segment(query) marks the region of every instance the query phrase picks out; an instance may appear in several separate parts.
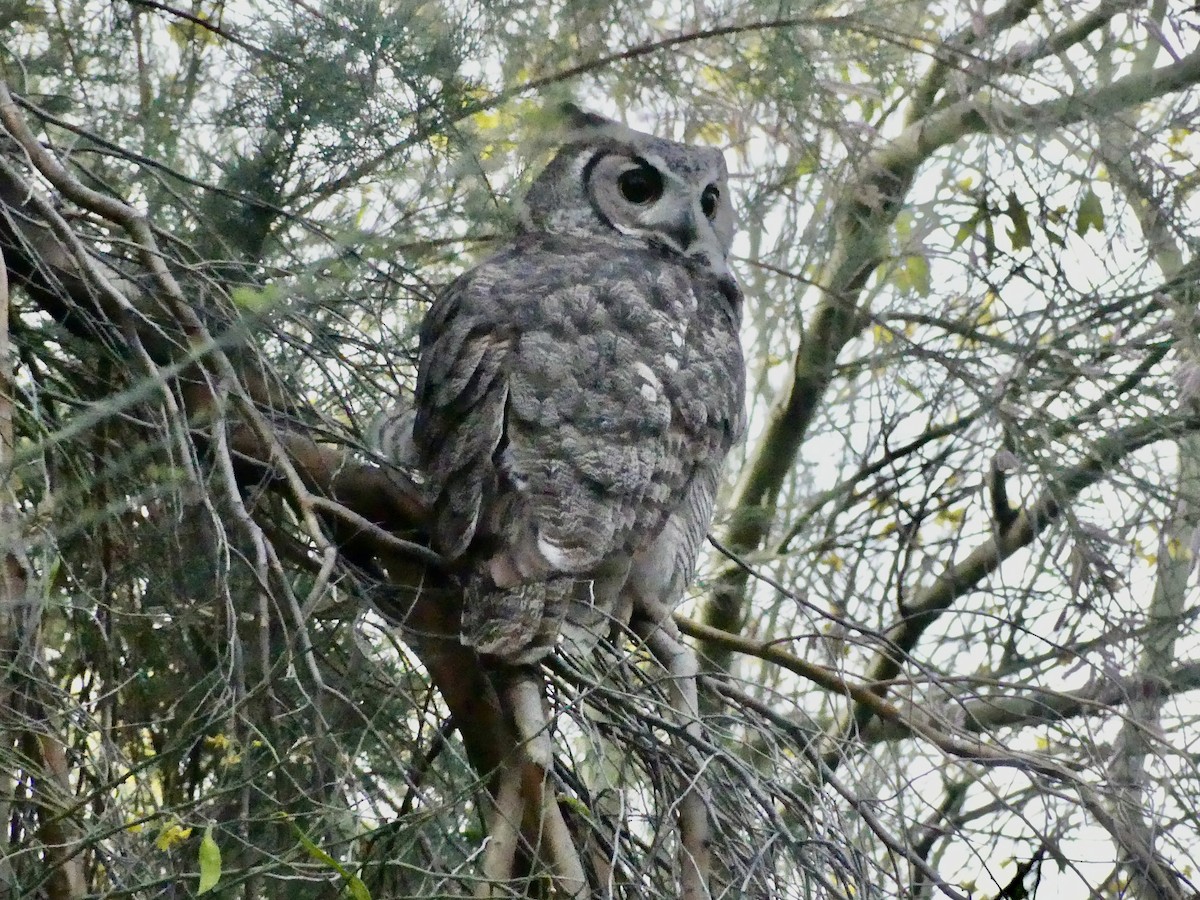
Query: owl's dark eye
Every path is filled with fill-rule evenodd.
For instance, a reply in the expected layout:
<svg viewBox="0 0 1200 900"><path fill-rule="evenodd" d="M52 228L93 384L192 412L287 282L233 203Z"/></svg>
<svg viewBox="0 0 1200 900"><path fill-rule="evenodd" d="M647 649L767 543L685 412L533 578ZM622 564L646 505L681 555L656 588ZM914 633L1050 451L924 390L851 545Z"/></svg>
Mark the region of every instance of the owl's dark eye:
<svg viewBox="0 0 1200 900"><path fill-rule="evenodd" d="M662 196L664 188L663 178L657 170L648 165L642 165L637 168L631 169L624 172L618 177L617 184L624 198L633 204L644 204L657 200Z"/></svg>
<svg viewBox="0 0 1200 900"><path fill-rule="evenodd" d="M701 205L704 215L710 219L715 215L720 195L719 189L714 185L709 184L704 190L701 197Z"/></svg>

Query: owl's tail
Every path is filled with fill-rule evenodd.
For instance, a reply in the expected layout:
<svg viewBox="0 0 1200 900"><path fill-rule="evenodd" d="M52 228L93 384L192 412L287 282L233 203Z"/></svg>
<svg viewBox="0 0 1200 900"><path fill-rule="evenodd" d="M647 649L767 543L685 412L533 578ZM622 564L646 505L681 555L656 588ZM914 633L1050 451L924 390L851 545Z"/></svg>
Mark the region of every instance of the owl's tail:
<svg viewBox="0 0 1200 900"><path fill-rule="evenodd" d="M565 650L572 655L587 653L612 630L612 612L602 596L598 603L595 580L558 576L512 588L497 588L486 578L473 579L465 589L461 633L462 643L507 665L526 665L536 663L552 652L560 641L566 645Z"/></svg>

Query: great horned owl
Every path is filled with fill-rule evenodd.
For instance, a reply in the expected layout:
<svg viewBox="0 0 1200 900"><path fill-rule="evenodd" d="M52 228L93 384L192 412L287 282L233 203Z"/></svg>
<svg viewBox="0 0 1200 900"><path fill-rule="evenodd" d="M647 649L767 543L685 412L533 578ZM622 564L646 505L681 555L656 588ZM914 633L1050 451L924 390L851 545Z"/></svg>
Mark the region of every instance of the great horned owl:
<svg viewBox="0 0 1200 900"><path fill-rule="evenodd" d="M413 448L433 504L432 544L464 578L463 642L504 664L530 663L550 652L560 634L587 642L626 622L638 597L673 608L689 580L710 519L722 461L744 427L744 366L738 335L742 295L726 263L735 224L721 152L658 138L569 106L567 140L527 193L519 234L496 254L460 277L434 302L421 327Z"/></svg>

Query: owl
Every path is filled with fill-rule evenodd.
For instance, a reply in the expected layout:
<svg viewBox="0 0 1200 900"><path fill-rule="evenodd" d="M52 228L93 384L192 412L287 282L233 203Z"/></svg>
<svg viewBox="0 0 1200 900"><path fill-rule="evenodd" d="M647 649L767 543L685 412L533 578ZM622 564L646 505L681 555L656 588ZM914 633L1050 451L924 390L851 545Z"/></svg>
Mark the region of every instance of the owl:
<svg viewBox="0 0 1200 900"><path fill-rule="evenodd" d="M710 520L722 462L744 428L744 365L739 339L742 294L727 264L735 221L723 155L717 150L658 138L569 106L566 141L527 191L517 234L494 255L457 279L436 300L422 323L412 453L430 496L433 544L463 581L462 641L486 657L510 666L536 662L564 640L584 649L627 622L638 601L673 608L689 581Z"/></svg>

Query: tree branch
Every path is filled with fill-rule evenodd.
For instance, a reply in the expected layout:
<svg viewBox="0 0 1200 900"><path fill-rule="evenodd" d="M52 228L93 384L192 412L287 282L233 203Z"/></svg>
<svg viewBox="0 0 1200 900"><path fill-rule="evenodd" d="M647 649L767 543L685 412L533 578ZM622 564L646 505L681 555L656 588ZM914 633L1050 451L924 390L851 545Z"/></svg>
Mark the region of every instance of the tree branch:
<svg viewBox="0 0 1200 900"><path fill-rule="evenodd" d="M903 205L917 171L936 151L972 134L1033 132L1069 125L1098 114L1108 115L1195 84L1200 78L1200 48L1172 64L1147 72L1135 73L1090 91L1023 107L1000 99L991 91L952 104L917 120L862 163L860 180L846 187L832 217L835 238L832 251L815 284L822 297L793 359L792 378L772 408L762 435L746 463L730 500L730 523L721 540L734 552L745 556L763 546L774 523L778 498L830 383L840 350L869 322L868 310L860 308L862 288L886 256L886 235ZM714 584L703 610L704 621L718 630L740 630L746 594L746 572L728 569ZM728 657L720 647L705 647L704 654L720 668L728 666Z"/></svg>
<svg viewBox="0 0 1200 900"><path fill-rule="evenodd" d="M1095 441L1080 462L1061 471L1044 489L1039 499L1018 514L1009 528L981 543L959 563L951 563L934 582L914 596L907 608L907 616L884 633L886 648L878 654L866 673L865 680L878 684L889 682L899 674L909 654L925 632L954 601L976 589L980 583L1018 550L1030 544L1036 536L1059 518L1066 504L1084 490L1102 480L1120 459L1150 444L1200 429L1200 414L1192 413L1178 418L1173 426L1162 420L1142 421ZM862 733L877 711L872 705L859 702L851 714L829 735L841 739Z"/></svg>
<svg viewBox="0 0 1200 900"><path fill-rule="evenodd" d="M0 252L16 283L49 314L86 340L100 340L125 359L135 359L143 346L150 377L164 389L169 378L177 384L193 437L211 445L211 429L226 429L234 477L243 491L267 484L296 506L311 538L320 546L327 541L316 513L345 555L357 561L375 560L387 570L388 587L379 605L405 633L445 700L460 731L471 763L482 776L490 776L517 744L497 708L474 653L458 641L460 599L452 582L429 566L434 555L395 536L408 535L420 543L426 511L418 488L400 472L359 462L344 449L312 440L290 411L294 404L247 349L247 365L237 366L212 338L155 246L143 216L122 202L87 190L33 138L6 92L0 94L0 121L56 187L97 214L130 230L142 265L151 270L160 293L146 293L89 254L82 241L32 185L0 153ZM218 383L241 395L241 403L224 403ZM219 371L215 380L202 367L211 360Z"/></svg>

